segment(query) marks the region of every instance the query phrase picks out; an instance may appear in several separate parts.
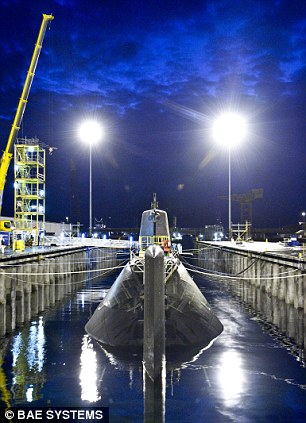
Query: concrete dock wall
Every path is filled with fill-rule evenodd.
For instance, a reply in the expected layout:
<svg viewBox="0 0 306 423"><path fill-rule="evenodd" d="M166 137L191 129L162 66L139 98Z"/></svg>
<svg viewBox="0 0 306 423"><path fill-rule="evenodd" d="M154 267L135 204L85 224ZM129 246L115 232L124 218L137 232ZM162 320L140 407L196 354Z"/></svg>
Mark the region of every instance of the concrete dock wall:
<svg viewBox="0 0 306 423"><path fill-rule="evenodd" d="M254 251L256 244L251 247L253 251L247 250L247 242L242 248L236 248L229 243L227 247L222 243L196 242L198 263L202 270L200 272L207 278L216 282L219 288L229 290L233 296L239 299L247 310L262 326L263 330L279 340L288 350L300 360L304 360L306 341L306 262L303 256L286 255L271 251Z"/></svg>
<svg viewBox="0 0 306 423"><path fill-rule="evenodd" d="M88 280L97 280L110 269L114 268L117 264L117 248L74 247L70 248L57 249L33 253L10 256L3 256L0 260L0 337L13 331L27 322L34 316L53 306L57 301L61 301L65 296L77 290Z"/></svg>
<svg viewBox="0 0 306 423"><path fill-rule="evenodd" d="M256 288L269 295L277 298L287 304L291 305L296 309L303 310L306 314L306 261L302 258L277 254L270 252L256 252L245 249L231 247L219 246L215 243L203 242L196 242L198 265L207 271L211 277L231 279L234 286L241 290L241 285L243 282L243 290L245 291L252 287Z"/></svg>

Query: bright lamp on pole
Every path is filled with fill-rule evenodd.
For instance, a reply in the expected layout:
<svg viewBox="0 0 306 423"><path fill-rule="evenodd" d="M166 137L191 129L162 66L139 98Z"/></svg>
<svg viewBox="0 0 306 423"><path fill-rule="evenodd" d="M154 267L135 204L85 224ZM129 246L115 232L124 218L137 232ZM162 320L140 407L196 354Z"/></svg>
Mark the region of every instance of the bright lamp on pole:
<svg viewBox="0 0 306 423"><path fill-rule="evenodd" d="M102 128L98 121L92 120L86 120L80 125L79 130L79 136L81 140L89 145L89 162L90 166L89 183L89 236L92 237L92 145L100 141L103 135Z"/></svg>
<svg viewBox="0 0 306 423"><path fill-rule="evenodd" d="M240 115L233 112L228 112L220 115L215 121L213 127L213 136L216 141L230 148L235 146L242 142L246 135L247 131L247 126L244 117Z"/></svg>
<svg viewBox="0 0 306 423"><path fill-rule="evenodd" d="M102 137L103 133L101 125L97 121L93 120L86 120L80 125L79 130L79 135L81 140L86 143L90 144L94 144L98 142Z"/></svg>
<svg viewBox="0 0 306 423"><path fill-rule="evenodd" d="M212 134L215 141L219 143L228 148L229 158L229 170L228 177L229 181L228 196L229 200L228 207L228 214L229 237L231 240L232 234L231 209L231 149L241 143L244 139L247 133L247 126L244 117L236 113L232 112L227 112L220 115L215 121L212 130Z"/></svg>

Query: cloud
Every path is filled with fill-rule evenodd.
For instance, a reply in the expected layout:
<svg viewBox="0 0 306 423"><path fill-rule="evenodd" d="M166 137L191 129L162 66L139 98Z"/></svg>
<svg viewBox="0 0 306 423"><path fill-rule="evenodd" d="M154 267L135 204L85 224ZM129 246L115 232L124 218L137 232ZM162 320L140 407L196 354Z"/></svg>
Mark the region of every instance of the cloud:
<svg viewBox="0 0 306 423"><path fill-rule="evenodd" d="M105 197L120 200L121 192L142 195L143 189L149 190L161 187L165 199L169 188L169 204L176 204L174 193L184 201L194 192L195 210L199 220L206 217L200 212L200 191L205 188L204 196L213 196L213 185L220 191L225 180L223 176L226 159L221 155L214 155L209 135L209 126L212 118L221 110L229 106L244 110L254 120L248 153L239 157L246 163L240 168L249 170L237 187L243 189L243 184L257 185L257 180L265 174L266 185L281 180L282 176L276 165L272 176L269 169L262 170L261 175L251 169L260 156L262 166L270 167L275 149L299 151L296 155L295 174L287 175L289 185L295 183L294 190L301 192L294 181L303 179L302 157L305 153L303 127L305 107L306 13L302 2L251 0L229 2L225 0L209 1L148 1L144 2L88 0L84 2L69 0L58 0L45 2L46 13L54 13L55 19L47 32L24 119L23 130L54 142L63 156L72 154L73 147L77 144L73 129L75 121L85 114L95 113L110 126L108 142L101 146L99 177L108 179L108 186L103 188ZM3 118L0 128L0 136L4 143L14 115L41 21L41 10L22 0L11 2L0 0L0 52L4 65L0 70L0 114ZM80 160L80 172L86 171L87 162ZM112 186L112 179L119 182Z"/></svg>

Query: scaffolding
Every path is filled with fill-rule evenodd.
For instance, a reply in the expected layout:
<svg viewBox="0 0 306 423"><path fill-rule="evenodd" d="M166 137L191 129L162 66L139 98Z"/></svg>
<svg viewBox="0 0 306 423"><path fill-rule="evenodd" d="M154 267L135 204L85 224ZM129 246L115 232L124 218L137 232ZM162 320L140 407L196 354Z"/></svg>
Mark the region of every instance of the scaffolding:
<svg viewBox="0 0 306 423"><path fill-rule="evenodd" d="M247 241L251 239L251 225L247 220L245 224L232 224L232 235L235 240L239 242L240 241Z"/></svg>
<svg viewBox="0 0 306 423"><path fill-rule="evenodd" d="M39 244L40 237L45 229L45 180L46 174L45 153L45 149L42 143L36 138L31 139L23 138L17 140L14 147L14 155L15 161L14 172L15 176L14 193L14 212L15 230L25 241L29 241L35 245Z"/></svg>

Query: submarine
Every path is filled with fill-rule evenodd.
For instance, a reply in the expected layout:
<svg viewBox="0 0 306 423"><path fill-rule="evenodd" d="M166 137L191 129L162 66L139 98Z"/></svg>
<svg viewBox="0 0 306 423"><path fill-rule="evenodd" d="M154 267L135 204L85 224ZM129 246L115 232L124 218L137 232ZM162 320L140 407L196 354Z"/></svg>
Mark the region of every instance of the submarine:
<svg viewBox="0 0 306 423"><path fill-rule="evenodd" d="M208 302L196 284L183 264L178 253L171 245L171 241L167 213L159 209L155 193L150 209L142 213L138 247L137 251L131 252L129 260L85 326L86 332L97 341L109 348L126 348L143 347L144 327L144 269L145 251L152 245L159 245L164 250L165 282L165 341L167 349L172 348L180 349L197 347L204 348L210 345L223 331L223 325L213 311Z"/></svg>

